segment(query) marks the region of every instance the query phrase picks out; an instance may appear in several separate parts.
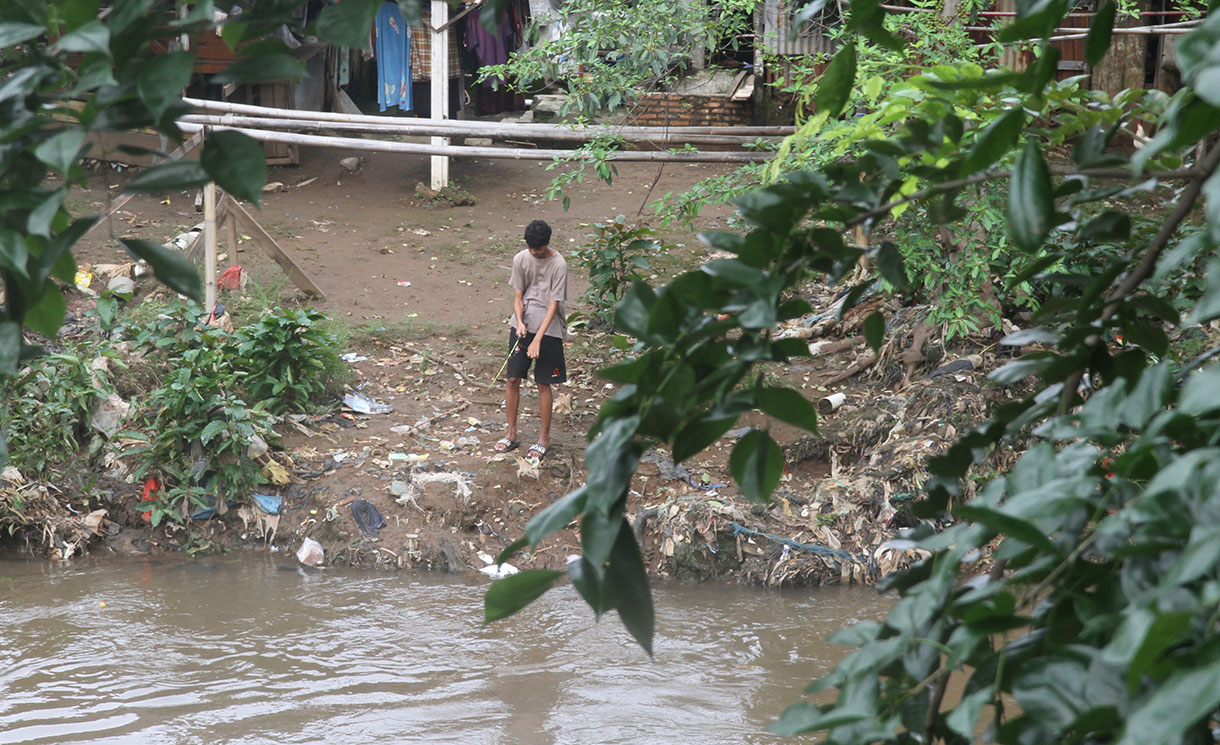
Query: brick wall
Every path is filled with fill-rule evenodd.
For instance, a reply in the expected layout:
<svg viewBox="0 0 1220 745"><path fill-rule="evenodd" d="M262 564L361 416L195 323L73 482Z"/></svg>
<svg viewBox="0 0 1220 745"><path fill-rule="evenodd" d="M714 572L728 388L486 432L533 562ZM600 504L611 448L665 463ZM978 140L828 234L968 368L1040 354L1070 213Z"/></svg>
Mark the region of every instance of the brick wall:
<svg viewBox="0 0 1220 745"><path fill-rule="evenodd" d="M727 96L689 95L673 93L653 93L641 98L630 112L630 124L644 126L714 126L753 125L753 105L750 100L734 101Z"/></svg>

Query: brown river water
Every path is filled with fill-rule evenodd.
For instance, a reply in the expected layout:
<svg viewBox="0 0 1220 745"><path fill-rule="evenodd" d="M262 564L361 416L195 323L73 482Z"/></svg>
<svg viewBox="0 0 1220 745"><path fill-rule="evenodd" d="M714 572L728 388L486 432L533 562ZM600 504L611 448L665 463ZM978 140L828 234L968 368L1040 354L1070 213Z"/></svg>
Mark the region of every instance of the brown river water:
<svg viewBox="0 0 1220 745"><path fill-rule="evenodd" d="M557 587L517 616L488 627L481 626L483 580L452 575L299 569L283 557L83 561L65 566L12 558L0 559L0 745L12 743L354 743L453 743L463 745L597 745L613 743L780 743L764 729L811 679L829 670L846 649L824 642L829 633L855 621L881 618L891 603L870 589L855 587L776 592L726 585L663 585L655 588L657 635L653 660L633 644L613 614L598 623L570 586Z"/></svg>

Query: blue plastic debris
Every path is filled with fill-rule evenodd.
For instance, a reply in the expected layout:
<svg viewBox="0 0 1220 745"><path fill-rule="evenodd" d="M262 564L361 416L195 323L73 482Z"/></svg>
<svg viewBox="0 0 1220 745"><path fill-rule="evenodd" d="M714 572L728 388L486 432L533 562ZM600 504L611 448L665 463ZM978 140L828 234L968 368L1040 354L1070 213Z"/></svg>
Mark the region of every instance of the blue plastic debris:
<svg viewBox="0 0 1220 745"><path fill-rule="evenodd" d="M281 513L283 506L283 497L256 493L252 495L253 499L259 508L265 513L271 515L277 515Z"/></svg>

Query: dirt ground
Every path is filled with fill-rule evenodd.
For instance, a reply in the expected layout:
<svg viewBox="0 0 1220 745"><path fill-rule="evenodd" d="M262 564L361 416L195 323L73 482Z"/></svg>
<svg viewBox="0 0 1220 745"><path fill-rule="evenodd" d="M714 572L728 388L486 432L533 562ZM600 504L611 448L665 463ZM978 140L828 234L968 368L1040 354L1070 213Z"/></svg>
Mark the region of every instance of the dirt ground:
<svg viewBox="0 0 1220 745"><path fill-rule="evenodd" d="M308 535L324 545L327 563L461 571L477 569L523 533L528 517L582 483L585 433L612 387L596 379L596 369L615 355L607 336L578 330L566 344L570 384L558 387L551 451L536 470L516 453L496 454L491 446L505 431L502 382L495 379L506 353L510 263L530 219L545 218L554 228L552 246L568 256L573 279L570 312L581 312L585 280L570 251L586 242L592 223L624 214L633 219L643 204L719 172L724 166L622 164L612 185L585 182L570 189L570 210L543 196L554 174L536 161L485 160L451 161L452 183L473 197L473 205L436 204L417 196L416 185L429 180L426 157L367 154L359 173L348 173L338 162L347 152L302 148L300 166L272 168L267 181L283 183L284 190L265 193L258 220L327 295L324 300L308 299L287 284L278 302L309 304L346 323L358 393L393 409L388 413L363 414L340 407L290 428L272 455L290 473L290 483L265 488L284 497L284 513L270 523L245 524L232 513L195 526L195 533L150 531L138 522L138 484L110 514L124 529L106 541L106 550L131 553L212 545L294 553ZM813 439L780 424L771 429L788 454L789 467L773 505L763 508L741 499L726 467L734 433L678 468L662 452L649 455L634 482L628 507L654 576L729 577L772 586L872 579L910 558L886 549L901 489L924 459L956 430L934 415L907 426L883 458L867 449L883 440L893 443L906 406L921 401L919 389L896 402L892 377L888 384L869 383L850 391L848 405L825 422L829 432ZM126 260L114 237L130 236L163 242L201 221L190 192L166 198L136 197L80 248L78 260L98 264ZM819 387L857 359L850 344L844 352L774 372L814 398L829 392ZM260 286L283 285L283 272L243 233L235 253L221 232L222 267L239 263ZM73 192L73 211L102 211L132 171L99 164L86 191ZM576 531L563 531L515 562L520 567L562 568L580 549ZM662 276L696 264L705 256L693 234L670 230L666 237L685 246L659 264ZM388 522L376 533L362 533L348 504L355 499L369 500ZM522 450L538 436L536 388L523 386ZM701 217L701 227L725 227L731 208L713 205ZM855 464L873 468L866 479L847 479ZM946 390L943 403L951 410L962 391ZM747 415L743 427L762 421Z"/></svg>

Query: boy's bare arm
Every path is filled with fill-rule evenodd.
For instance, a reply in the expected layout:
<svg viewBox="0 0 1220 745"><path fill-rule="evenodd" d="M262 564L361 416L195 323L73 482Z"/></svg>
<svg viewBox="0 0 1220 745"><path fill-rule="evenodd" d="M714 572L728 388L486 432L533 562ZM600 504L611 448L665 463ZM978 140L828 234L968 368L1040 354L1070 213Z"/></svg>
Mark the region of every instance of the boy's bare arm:
<svg viewBox="0 0 1220 745"><path fill-rule="evenodd" d="M523 292L520 290L514 290L513 308L517 322L517 333L518 337L522 338L528 333L524 322L524 303Z"/></svg>
<svg viewBox="0 0 1220 745"><path fill-rule="evenodd" d="M531 358L538 358L540 354L540 346L541 340L544 334L557 314L559 305L559 301L549 301L546 313L534 339L527 349L527 355Z"/></svg>

